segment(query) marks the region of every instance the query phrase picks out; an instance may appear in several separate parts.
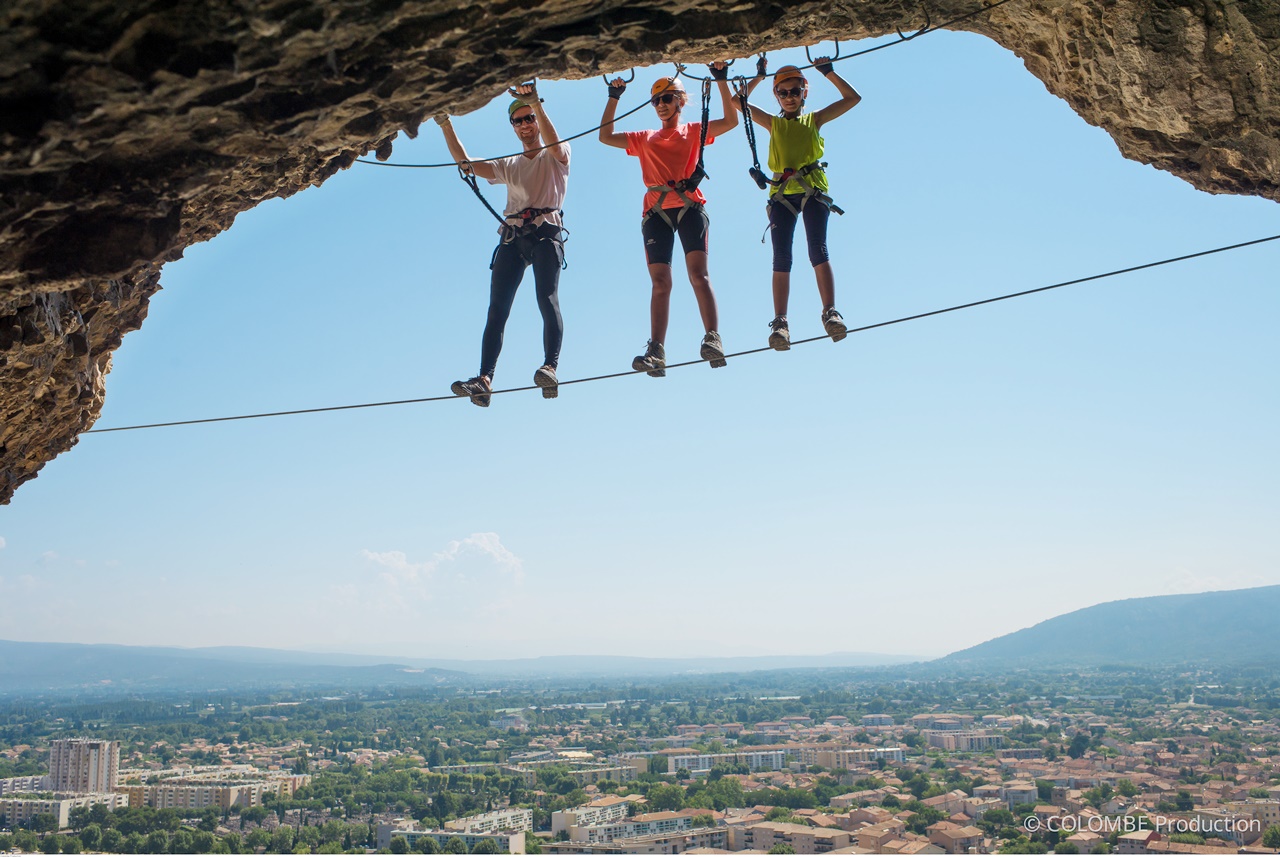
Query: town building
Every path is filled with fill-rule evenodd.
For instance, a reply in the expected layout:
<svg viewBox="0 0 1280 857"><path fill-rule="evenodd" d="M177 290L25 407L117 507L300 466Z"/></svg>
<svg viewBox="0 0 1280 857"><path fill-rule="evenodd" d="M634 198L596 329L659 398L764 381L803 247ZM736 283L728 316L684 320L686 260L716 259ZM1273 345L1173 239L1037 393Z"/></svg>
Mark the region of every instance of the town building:
<svg viewBox="0 0 1280 857"><path fill-rule="evenodd" d="M81 738L53 740L50 753L49 788L55 792L78 793L110 793L118 783L120 742Z"/></svg>

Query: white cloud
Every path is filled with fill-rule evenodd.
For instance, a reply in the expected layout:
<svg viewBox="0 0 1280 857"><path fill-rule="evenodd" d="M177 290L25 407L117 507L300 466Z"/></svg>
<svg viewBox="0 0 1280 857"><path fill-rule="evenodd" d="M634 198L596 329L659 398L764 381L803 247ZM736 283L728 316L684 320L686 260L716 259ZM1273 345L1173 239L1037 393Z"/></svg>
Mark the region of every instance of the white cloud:
<svg viewBox="0 0 1280 857"><path fill-rule="evenodd" d="M6 547L6 541L4 537L0 536L0 549L2 549Z"/></svg>

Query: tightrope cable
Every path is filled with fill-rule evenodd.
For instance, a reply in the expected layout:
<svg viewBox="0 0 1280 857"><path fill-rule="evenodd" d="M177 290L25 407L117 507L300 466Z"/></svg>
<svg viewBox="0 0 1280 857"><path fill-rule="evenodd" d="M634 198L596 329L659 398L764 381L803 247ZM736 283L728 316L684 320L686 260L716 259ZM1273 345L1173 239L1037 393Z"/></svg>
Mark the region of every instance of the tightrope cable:
<svg viewBox="0 0 1280 857"><path fill-rule="evenodd" d="M848 329L849 334L863 332L1071 286L1262 244L1280 239L1278 234L1270 236L1070 280L875 323ZM409 399L206 418L88 430L82 434L116 432L329 412L455 400L466 401L466 396L446 395ZM560 387L640 374L647 371L642 369L604 374L559 382ZM770 346L726 354L725 359L772 351ZM522 392L542 389L534 385L492 391L489 395ZM708 361L700 359L665 365L668 370L701 364ZM825 334L792 342L791 347L829 339Z"/></svg>

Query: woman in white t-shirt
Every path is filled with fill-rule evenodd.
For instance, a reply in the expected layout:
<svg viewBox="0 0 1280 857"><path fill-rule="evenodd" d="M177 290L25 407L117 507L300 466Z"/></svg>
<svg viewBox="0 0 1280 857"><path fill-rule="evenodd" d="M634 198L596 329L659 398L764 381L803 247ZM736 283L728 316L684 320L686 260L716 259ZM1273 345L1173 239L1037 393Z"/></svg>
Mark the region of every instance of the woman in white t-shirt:
<svg viewBox="0 0 1280 857"><path fill-rule="evenodd" d="M471 163L447 116L437 118L452 156L467 170L493 184L506 184L505 225L499 229L501 240L491 262L490 304L482 344L480 374L468 380L452 383L454 395L469 396L474 404L485 407L490 404L492 384L507 319L526 268L533 266L537 300L544 324L544 364L535 372L534 381L548 399L558 394L556 371L563 334L563 325L558 303L558 279L563 266L562 209L569 174L570 146L560 141L533 84L520 85L508 110L510 122L525 151L520 155Z"/></svg>

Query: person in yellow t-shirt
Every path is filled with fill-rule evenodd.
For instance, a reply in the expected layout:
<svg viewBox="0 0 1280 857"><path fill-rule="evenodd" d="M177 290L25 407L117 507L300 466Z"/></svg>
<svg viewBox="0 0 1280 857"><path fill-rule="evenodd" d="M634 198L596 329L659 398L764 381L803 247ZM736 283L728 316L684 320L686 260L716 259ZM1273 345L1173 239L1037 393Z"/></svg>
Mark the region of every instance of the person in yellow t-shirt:
<svg viewBox="0 0 1280 857"><path fill-rule="evenodd" d="M824 142L819 132L823 125L848 111L862 100L858 92L834 71L831 58L821 57L814 62L814 68L836 86L841 98L814 113L803 111L809 93L807 80L797 66L783 66L773 77L773 92L782 111L776 117L748 104L750 119L770 133L768 166L774 173L768 208L773 249L772 287L775 315L770 325L769 345L777 350L788 350L791 344L787 317L793 242L797 219L804 220L808 249L823 307L822 320L825 332L836 342L846 337L848 328L835 306L834 277L826 244L827 223L832 205L827 178L819 162L824 152ZM747 95L766 78L763 68L746 86ZM735 99L734 105L741 111L742 103Z"/></svg>

